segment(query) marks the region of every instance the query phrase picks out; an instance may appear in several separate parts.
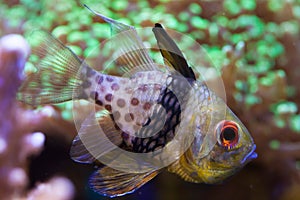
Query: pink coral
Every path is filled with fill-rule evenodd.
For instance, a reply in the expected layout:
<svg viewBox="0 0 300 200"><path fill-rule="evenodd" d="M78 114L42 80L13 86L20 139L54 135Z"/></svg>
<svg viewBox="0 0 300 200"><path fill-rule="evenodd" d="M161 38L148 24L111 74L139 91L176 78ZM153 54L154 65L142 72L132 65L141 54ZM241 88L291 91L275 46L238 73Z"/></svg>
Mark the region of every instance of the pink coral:
<svg viewBox="0 0 300 200"><path fill-rule="evenodd" d="M0 110L2 114L0 116L0 199L22 199L22 196L26 193L25 188L27 187L29 180L27 173L29 164L28 159L30 156L39 154L43 148L45 136L42 132L34 132L42 120L48 118L41 112L33 114L33 111L25 110L19 106L19 104L16 100L16 95L18 88L22 82L22 74L26 59L30 51L30 49L26 41L20 35L6 35L0 39ZM64 178L55 178L44 184L40 184L37 188L30 192L25 196L32 197L37 197L46 196L64 200L73 198L73 186L71 182ZM59 196L58 194L49 195L49 188L67 188L69 192Z"/></svg>

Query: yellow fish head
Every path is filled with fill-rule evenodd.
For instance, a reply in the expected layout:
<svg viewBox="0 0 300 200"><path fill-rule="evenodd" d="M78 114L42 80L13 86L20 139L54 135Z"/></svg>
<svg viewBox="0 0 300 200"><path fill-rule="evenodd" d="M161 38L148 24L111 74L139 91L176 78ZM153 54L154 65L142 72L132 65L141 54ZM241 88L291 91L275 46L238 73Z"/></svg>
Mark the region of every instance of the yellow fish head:
<svg viewBox="0 0 300 200"><path fill-rule="evenodd" d="M218 183L231 176L249 162L257 157L257 155L255 152L256 146L253 141L253 140L248 131L242 123L237 119L232 119L232 116L224 120L220 121L217 125L215 129L215 135L217 142L212 149L208 155L201 159L197 161L197 175L202 181L200 182L211 183Z"/></svg>
<svg viewBox="0 0 300 200"><path fill-rule="evenodd" d="M205 139L201 139L200 142L195 139L190 148L183 154L179 160L169 167L169 171L177 174L187 181L199 183L207 183L211 184L218 183L231 176L249 162L258 156L255 152L256 146L251 136L246 128L228 107L226 111L225 119L221 119L216 121L211 130L206 133L210 136ZM202 148L199 150L199 145ZM198 144L202 143L202 145Z"/></svg>

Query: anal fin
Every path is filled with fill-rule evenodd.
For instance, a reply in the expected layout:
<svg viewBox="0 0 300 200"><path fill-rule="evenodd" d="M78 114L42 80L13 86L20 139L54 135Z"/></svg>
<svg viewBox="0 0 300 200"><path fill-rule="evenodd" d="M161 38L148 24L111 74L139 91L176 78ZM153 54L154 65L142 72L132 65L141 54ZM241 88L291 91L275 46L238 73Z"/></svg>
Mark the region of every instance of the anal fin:
<svg viewBox="0 0 300 200"><path fill-rule="evenodd" d="M112 168L105 166L100 169L93 174L90 178L89 182L91 186L94 190L102 195L111 197L122 196L133 192L142 186L156 176L159 172L160 171L152 171L144 173L129 173L121 171L116 170Z"/></svg>

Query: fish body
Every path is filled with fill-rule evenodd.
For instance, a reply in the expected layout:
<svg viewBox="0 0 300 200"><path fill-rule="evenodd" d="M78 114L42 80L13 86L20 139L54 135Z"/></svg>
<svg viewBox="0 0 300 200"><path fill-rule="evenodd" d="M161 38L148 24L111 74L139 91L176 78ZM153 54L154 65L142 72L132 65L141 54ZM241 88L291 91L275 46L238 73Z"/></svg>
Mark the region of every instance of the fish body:
<svg viewBox="0 0 300 200"><path fill-rule="evenodd" d="M220 182L233 174L251 160L257 157L253 140L242 122L235 116L222 99L209 89L205 82L198 80L177 46L160 24L156 24L153 31L163 58L167 61L166 66L160 66L152 61L133 27L128 26L97 13L95 13L111 25L113 30L121 36L115 39L122 54L120 56L124 63L123 68L130 75L120 77L102 73L93 69L75 55L71 50L49 34L42 32L40 36L42 44L37 52L43 57L38 66L40 71L29 76L20 89L18 98L22 101L32 105L37 105L58 103L74 99L84 99L95 105L100 106L102 110L98 116L94 113L87 117L81 125L78 136L74 139L70 153L74 161L85 163L105 163L90 177L90 184L95 191L111 197L124 195L132 192L153 178L164 168L169 171L177 174L187 181L199 183L213 183Z"/></svg>
<svg viewBox="0 0 300 200"><path fill-rule="evenodd" d="M86 80L88 88L84 88L84 96L89 98L89 100L100 106L103 106L106 110L111 112L114 117L114 120L117 126L122 129L125 133L133 135L135 133L146 123L153 111L152 105L157 102L165 84L167 76L163 73L148 71L150 72L139 72L133 77L129 78L125 78L107 75L95 71L93 75Z"/></svg>

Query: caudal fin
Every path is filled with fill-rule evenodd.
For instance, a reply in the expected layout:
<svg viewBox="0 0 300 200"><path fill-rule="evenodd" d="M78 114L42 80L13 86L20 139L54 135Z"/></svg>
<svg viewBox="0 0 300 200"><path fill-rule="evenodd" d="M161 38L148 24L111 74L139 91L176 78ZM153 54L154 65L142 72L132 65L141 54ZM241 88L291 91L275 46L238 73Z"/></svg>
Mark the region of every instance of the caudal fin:
<svg viewBox="0 0 300 200"><path fill-rule="evenodd" d="M33 50L33 53L37 55L40 59L37 65L38 71L29 75L20 88L17 97L21 101L31 105L37 105L58 103L70 100L73 98L79 98L82 92L82 85L85 80L83 70L88 67L84 62L79 59L69 48L65 46L58 40L54 38L51 34L44 31L34 31L34 42L40 42L38 48Z"/></svg>

